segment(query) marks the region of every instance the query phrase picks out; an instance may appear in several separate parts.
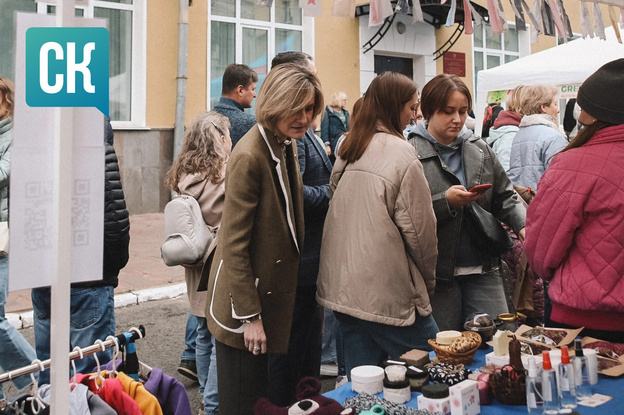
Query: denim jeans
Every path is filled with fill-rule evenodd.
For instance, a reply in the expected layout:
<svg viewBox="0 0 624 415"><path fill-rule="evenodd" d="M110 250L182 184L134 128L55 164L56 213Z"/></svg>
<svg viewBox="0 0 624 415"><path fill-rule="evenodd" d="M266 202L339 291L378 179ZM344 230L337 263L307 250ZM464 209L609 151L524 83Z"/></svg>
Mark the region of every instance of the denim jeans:
<svg viewBox="0 0 624 415"><path fill-rule="evenodd" d="M199 384L199 393L203 396L204 410L204 414L209 415L218 414L219 410L217 376L216 350L214 338L208 329L207 325L207 321L205 317L196 317L197 321L196 352L196 358L197 372Z"/></svg>
<svg viewBox="0 0 624 415"><path fill-rule="evenodd" d="M346 373L350 380L351 369L363 365L370 365L383 366L383 361L389 358L397 358L406 352L413 349L432 350L427 339L434 338L438 331L438 327L432 315L421 317L417 314L415 321L411 326L399 327L362 320L339 312L334 312L340 324L343 340L345 355L345 365Z"/></svg>
<svg viewBox="0 0 624 415"><path fill-rule="evenodd" d="M339 324L332 309L324 309L324 330L322 340L322 350L321 363L325 364L337 362L338 368L338 375L345 375L346 371L344 363L344 346L340 329Z"/></svg>
<svg viewBox="0 0 624 415"><path fill-rule="evenodd" d="M454 277L450 289L436 289L435 293L431 298L431 303L435 320L441 330L453 330L464 331L463 325L466 319L471 313L478 312L489 314L494 320L499 314L508 312L508 308L501 276L500 269L496 268L490 272L483 274L464 275Z"/></svg>
<svg viewBox="0 0 624 415"><path fill-rule="evenodd" d="M34 349L8 321L5 317L5 306L8 295L8 256L0 257L0 372L14 370L30 364L36 357ZM13 379L14 386L20 390L25 388L32 383L29 376L23 376ZM0 384L0 401L5 400L4 390L2 384Z"/></svg>
<svg viewBox="0 0 624 415"><path fill-rule="evenodd" d="M79 288L71 288L70 311L70 352L75 346L86 347L94 344L97 339L105 340L110 335L115 335L114 290L112 286L100 286L102 287ZM42 361L50 357L50 317L51 289L46 287L33 289L31 295L33 308L36 356ZM95 359L92 355L75 361L76 369L79 373L89 373L96 366ZM107 363L111 358L111 348L105 351L96 353L101 364ZM49 383L49 369L40 374L40 384Z"/></svg>
<svg viewBox="0 0 624 415"><path fill-rule="evenodd" d="M190 312L189 311L185 332L185 339L186 349L182 352L181 356L181 360L189 360L196 361L196 339L198 334L197 331L198 324L197 317Z"/></svg>

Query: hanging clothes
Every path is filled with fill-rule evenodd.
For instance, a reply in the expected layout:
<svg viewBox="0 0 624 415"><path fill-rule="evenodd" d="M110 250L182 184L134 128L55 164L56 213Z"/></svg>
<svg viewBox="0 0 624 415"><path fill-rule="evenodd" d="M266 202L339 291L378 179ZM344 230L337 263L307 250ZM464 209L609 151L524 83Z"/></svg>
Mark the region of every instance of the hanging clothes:
<svg viewBox="0 0 624 415"><path fill-rule="evenodd" d="M156 397L146 390L143 384L131 378L123 372L119 372L117 375L117 379L121 381L125 393L126 393L136 401L143 415L163 415L162 409Z"/></svg>
<svg viewBox="0 0 624 415"><path fill-rule="evenodd" d="M166 374L160 369L156 368L152 368L148 379L144 384L144 388L157 398L161 406L164 415L191 415L192 412L186 389L183 384L176 379Z"/></svg>
<svg viewBox="0 0 624 415"><path fill-rule="evenodd" d="M107 404L98 396L94 394L84 385L78 383L69 394L69 415L115 415L118 413ZM47 384L39 387L37 393L39 397L46 405L50 406L51 392L51 386Z"/></svg>
<svg viewBox="0 0 624 415"><path fill-rule="evenodd" d="M90 379L91 375L85 374L77 374L75 377L76 382L87 386L89 390L101 398L109 405L120 415L143 415L137 403L134 399L124 392L123 386L120 380L116 378L107 378L100 389L97 388L95 383L96 379ZM104 372L104 376L106 376L106 372Z"/></svg>

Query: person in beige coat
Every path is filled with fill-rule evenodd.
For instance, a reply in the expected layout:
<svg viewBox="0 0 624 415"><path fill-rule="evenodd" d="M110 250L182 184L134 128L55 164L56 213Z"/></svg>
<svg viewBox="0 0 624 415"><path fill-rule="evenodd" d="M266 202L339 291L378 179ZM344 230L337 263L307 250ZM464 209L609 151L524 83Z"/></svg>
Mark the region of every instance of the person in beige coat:
<svg viewBox="0 0 624 415"><path fill-rule="evenodd" d="M186 130L184 143L180 153L168 172L165 180L170 189L178 193L194 197L199 203L204 221L213 232L217 232L221 222L224 204L224 184L226 165L232 146L229 130L230 123L228 118L214 111L210 111L195 118ZM185 279L192 314L197 318L196 356L199 391L202 396L205 414L215 414L219 412L217 392L216 355L214 348L214 340L208 328L205 314L207 294L205 289L198 291L203 269L210 269L211 250L209 249L204 260L194 264L185 264Z"/></svg>
<svg viewBox="0 0 624 415"><path fill-rule="evenodd" d="M330 181L332 196L323 234L317 294L317 301L324 307L334 310L343 336L347 375L353 367L364 365L380 365L389 357L396 358L413 348L430 349L427 340L434 337L438 331L429 301L435 289L435 270L437 258L436 222L428 185L415 150L403 137L402 131L414 118L418 100L418 86L410 79L398 73L384 72L373 80L365 94L361 108L354 119L352 129L340 148Z"/></svg>
<svg viewBox="0 0 624 415"><path fill-rule="evenodd" d="M304 234L302 179L300 175L294 139L301 139L311 123L323 107L323 97L318 77L295 64L283 64L271 70L264 81L257 97L255 113L258 123L237 144L228 163L225 186L225 204L218 244L209 277L207 314L209 329L216 338L220 415L251 414L257 399L268 396L268 353L287 353L297 284L298 269Z"/></svg>

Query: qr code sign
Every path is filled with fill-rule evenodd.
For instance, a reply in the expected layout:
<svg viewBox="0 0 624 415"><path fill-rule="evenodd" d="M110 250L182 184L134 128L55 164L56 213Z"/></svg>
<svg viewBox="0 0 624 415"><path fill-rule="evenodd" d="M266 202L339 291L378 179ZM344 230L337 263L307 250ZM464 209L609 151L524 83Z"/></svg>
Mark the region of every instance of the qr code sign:
<svg viewBox="0 0 624 415"><path fill-rule="evenodd" d="M73 246L81 246L88 245L89 237L90 201L91 203L90 192L90 184L89 180L75 180L74 185L74 192L72 200L72 220L73 242Z"/></svg>
<svg viewBox="0 0 624 415"><path fill-rule="evenodd" d="M52 249L53 237L53 222L48 207L52 202L52 189L53 185L51 181L42 181L38 182L27 182L25 186L25 194L28 208L25 209L25 249L30 250Z"/></svg>

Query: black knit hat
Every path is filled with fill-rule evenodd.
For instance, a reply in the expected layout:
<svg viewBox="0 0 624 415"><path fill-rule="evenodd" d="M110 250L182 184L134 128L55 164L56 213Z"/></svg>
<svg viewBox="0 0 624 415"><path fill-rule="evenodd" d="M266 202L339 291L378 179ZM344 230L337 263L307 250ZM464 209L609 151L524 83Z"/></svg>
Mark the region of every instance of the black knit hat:
<svg viewBox="0 0 624 415"><path fill-rule="evenodd" d="M578 91L577 98L577 102L584 112L599 120L614 124L624 124L624 57L610 62L604 65L584 81Z"/></svg>

